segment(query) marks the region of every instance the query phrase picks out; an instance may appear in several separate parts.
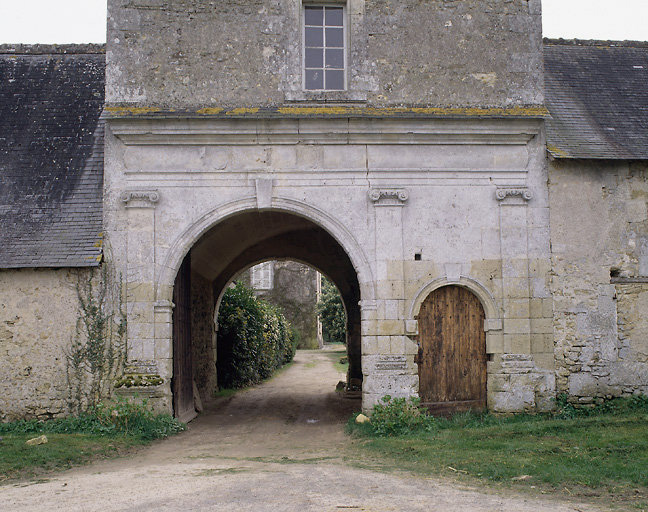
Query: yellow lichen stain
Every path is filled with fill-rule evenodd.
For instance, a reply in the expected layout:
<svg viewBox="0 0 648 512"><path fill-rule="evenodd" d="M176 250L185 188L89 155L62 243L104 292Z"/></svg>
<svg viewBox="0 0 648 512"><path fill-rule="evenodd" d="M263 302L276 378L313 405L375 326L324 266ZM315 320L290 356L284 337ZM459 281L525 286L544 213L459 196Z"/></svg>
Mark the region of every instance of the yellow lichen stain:
<svg viewBox="0 0 648 512"><path fill-rule="evenodd" d="M255 114L259 112L259 108L236 108L232 110L231 110L226 113L226 115L240 115L251 114Z"/></svg>
<svg viewBox="0 0 648 512"><path fill-rule="evenodd" d="M497 80L497 74L493 72L489 73L473 73L471 76L475 79L481 82L490 87L495 87Z"/></svg>
<svg viewBox="0 0 648 512"><path fill-rule="evenodd" d="M553 155L559 157L568 158L569 154L553 145L547 144L547 150Z"/></svg>
<svg viewBox="0 0 648 512"><path fill-rule="evenodd" d="M96 247L101 248L103 245L103 236L104 236L103 232L102 232L98 234L98 240L95 242L94 247Z"/></svg>
<svg viewBox="0 0 648 512"><path fill-rule="evenodd" d="M549 113L546 108L541 106L519 107L376 107L354 106L291 106L265 109L257 107L243 107L227 110L221 107L207 107L196 110L194 114L205 115L212 115L241 116L261 114L276 114L290 116L349 116L372 117L384 117L410 115L437 116L484 117L547 117ZM153 107L106 107L106 111L113 114L132 115L162 114L175 112L182 113L192 113L170 109L160 109Z"/></svg>
<svg viewBox="0 0 648 512"><path fill-rule="evenodd" d="M206 107L208 108L203 108L196 111L196 113L200 114L211 115L222 113L224 109L220 107L214 108L210 108Z"/></svg>
<svg viewBox="0 0 648 512"><path fill-rule="evenodd" d="M116 114L126 114L139 115L143 114L158 113L163 111L159 109L152 107L107 107L104 109L108 112Z"/></svg>
<svg viewBox="0 0 648 512"><path fill-rule="evenodd" d="M501 108L477 107L363 107L341 107L283 107L277 109L277 113L289 115L352 115L375 116L388 116L414 114L421 115L447 116L451 115L472 117L489 116L534 117L543 117L549 115L545 107L523 107Z"/></svg>

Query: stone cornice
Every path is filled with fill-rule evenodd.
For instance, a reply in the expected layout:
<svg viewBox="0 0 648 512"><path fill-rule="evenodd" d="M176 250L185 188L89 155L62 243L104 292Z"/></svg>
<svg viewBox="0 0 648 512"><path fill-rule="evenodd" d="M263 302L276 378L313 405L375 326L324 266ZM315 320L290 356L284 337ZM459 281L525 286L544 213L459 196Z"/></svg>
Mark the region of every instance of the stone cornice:
<svg viewBox="0 0 648 512"><path fill-rule="evenodd" d="M126 208L155 208L160 198L159 192L156 190L127 190L122 193L121 200L124 204Z"/></svg>
<svg viewBox="0 0 648 512"><path fill-rule="evenodd" d="M243 118L263 118L278 117L282 118L303 117L357 117L374 118L397 117L489 119L500 118L541 119L549 117L549 111L543 105L503 107L427 107L423 106L397 107L378 107L364 104L364 94L351 99L351 103L363 103L361 104L349 104L343 99L335 104L291 104L275 106L251 107L221 107L215 106L192 109L185 109L109 104L105 107L104 118L137 118L174 117L179 118L202 117ZM307 101L313 94L297 94L298 99ZM343 98L349 96L349 92L342 94Z"/></svg>
<svg viewBox="0 0 648 512"><path fill-rule="evenodd" d="M375 206L403 206L409 200L409 192L405 189L371 189L368 194L370 199Z"/></svg>
<svg viewBox="0 0 648 512"><path fill-rule="evenodd" d="M507 119L459 119L401 118L323 118L315 116L308 118L192 118L167 117L145 118L132 117L108 118L110 131L126 145L244 145L267 144L374 144L407 145L429 144L476 145L526 145L541 129L541 120Z"/></svg>

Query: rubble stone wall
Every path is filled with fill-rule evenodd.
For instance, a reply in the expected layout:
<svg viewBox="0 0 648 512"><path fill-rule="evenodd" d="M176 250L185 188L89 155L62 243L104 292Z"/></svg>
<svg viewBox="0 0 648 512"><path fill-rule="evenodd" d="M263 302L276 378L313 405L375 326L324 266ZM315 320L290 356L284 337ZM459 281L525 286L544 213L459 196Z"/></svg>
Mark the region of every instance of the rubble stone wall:
<svg viewBox="0 0 648 512"><path fill-rule="evenodd" d="M316 349L322 346L322 336L317 314L318 288L319 276L317 271L311 267L294 261L272 261L273 271L272 288L265 290L255 290L255 295L267 301L280 307L284 315L299 337L297 349ZM249 270L242 274L241 278L246 285L252 287L251 271Z"/></svg>
<svg viewBox="0 0 648 512"><path fill-rule="evenodd" d="M109 0L108 5L107 73L107 104L199 110L216 107L258 107L313 100L365 101L374 106L430 105L435 106L522 106L543 104L541 12L540 0L353 0L332 2L346 6L347 30L347 90L322 93L303 91L301 0L223 0L208 2L201 0Z"/></svg>
<svg viewBox="0 0 648 512"><path fill-rule="evenodd" d="M2 293L0 300L0 376L0 422L24 418L46 419L67 413L67 386L65 357L64 353L74 335L78 315L77 276L88 279L90 270L47 269L0 270L0 289Z"/></svg>
<svg viewBox="0 0 648 512"><path fill-rule="evenodd" d="M552 290L555 306L554 321L557 391L569 394L574 402L589 403L595 400L636 393L648 393L648 225L648 168L645 164L621 162L617 163L586 161L563 162L552 161L549 172L552 252Z"/></svg>

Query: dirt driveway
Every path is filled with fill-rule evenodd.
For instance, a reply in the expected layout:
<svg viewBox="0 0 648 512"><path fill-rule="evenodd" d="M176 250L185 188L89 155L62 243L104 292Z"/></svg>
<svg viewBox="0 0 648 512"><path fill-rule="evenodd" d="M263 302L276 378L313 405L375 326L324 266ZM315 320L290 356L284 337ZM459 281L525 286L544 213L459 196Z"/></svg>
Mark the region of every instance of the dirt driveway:
<svg viewBox="0 0 648 512"><path fill-rule="evenodd" d="M58 474L45 481L0 487L0 510L13 511L222 511L481 511L592 511L601 509L590 505L536 499L516 494L474 489L437 478L424 478L359 468L345 460L352 442L343 435L343 424L360 402L339 397L333 390L343 376L334 369L330 352L300 351L291 367L263 385L215 402L181 435L155 444L130 457L98 463Z"/></svg>

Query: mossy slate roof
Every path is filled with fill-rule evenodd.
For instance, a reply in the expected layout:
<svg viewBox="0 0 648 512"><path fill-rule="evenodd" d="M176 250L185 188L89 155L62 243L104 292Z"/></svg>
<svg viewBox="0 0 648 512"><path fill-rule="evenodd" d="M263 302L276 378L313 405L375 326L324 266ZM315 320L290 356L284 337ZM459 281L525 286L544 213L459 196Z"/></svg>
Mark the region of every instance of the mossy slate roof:
<svg viewBox="0 0 648 512"><path fill-rule="evenodd" d="M545 40L544 52L546 104L551 116L547 121L547 149L554 158L590 159L648 159L648 43L639 42L583 41Z"/></svg>
<svg viewBox="0 0 648 512"><path fill-rule="evenodd" d="M55 267L79 267L96 266L101 262L102 248L103 125L101 116L104 103L105 55L103 45L46 45L12 46L0 44L0 268ZM545 40L545 78L547 107L551 115L547 122L547 147L551 155L557 158L648 160L648 43Z"/></svg>
<svg viewBox="0 0 648 512"><path fill-rule="evenodd" d="M6 46L0 46L0 268L43 267L83 267L99 265L101 256L103 164L103 127L100 121L104 100L105 55L101 46L91 45L69 46Z"/></svg>

